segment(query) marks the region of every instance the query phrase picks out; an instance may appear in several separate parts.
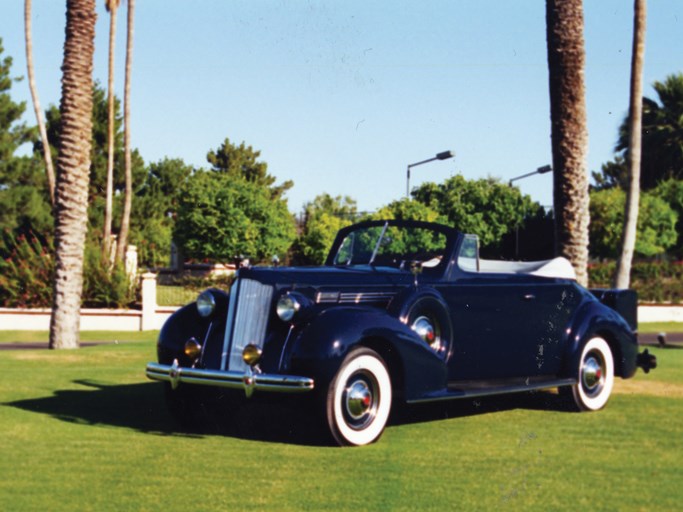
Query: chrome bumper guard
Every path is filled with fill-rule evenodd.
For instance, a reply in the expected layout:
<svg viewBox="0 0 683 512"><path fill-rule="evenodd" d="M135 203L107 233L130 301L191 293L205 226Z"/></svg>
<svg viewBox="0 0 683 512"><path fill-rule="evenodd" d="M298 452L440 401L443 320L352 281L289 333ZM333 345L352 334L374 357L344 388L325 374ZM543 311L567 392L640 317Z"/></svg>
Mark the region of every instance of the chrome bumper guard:
<svg viewBox="0 0 683 512"><path fill-rule="evenodd" d="M314 380L308 377L259 373L248 368L246 372L224 371L180 367L176 359L172 365L167 365L155 363L148 363L146 370L147 377L153 380L169 382L174 390L181 383L204 385L237 389L243 389L249 398L255 390L271 392L298 393L311 391L314 387Z"/></svg>

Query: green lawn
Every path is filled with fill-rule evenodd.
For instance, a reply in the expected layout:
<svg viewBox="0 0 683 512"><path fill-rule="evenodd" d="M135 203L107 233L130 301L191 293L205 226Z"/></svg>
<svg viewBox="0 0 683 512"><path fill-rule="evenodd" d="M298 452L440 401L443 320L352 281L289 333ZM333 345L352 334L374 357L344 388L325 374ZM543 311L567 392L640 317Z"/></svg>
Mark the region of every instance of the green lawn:
<svg viewBox="0 0 683 512"><path fill-rule="evenodd" d="M143 366L154 357L154 334L146 333L146 339L66 351L26 350L0 352L0 430L3 434L0 462L0 502L3 510L151 510L495 510L648 510L680 510L683 485L683 350L653 348L661 367L647 375L640 373L630 381L618 381L615 393L605 411L587 414L563 412L553 394L545 393L413 409L402 423L389 426L379 443L364 448L342 449L318 445L319 438L292 429L285 410L251 406L239 412L230 434L185 435L174 430L162 404L161 385L145 380Z"/></svg>
<svg viewBox="0 0 683 512"><path fill-rule="evenodd" d="M161 306L181 306L187 304L196 300L198 293L196 290L188 289L178 286L157 285L156 289L157 293L157 304Z"/></svg>

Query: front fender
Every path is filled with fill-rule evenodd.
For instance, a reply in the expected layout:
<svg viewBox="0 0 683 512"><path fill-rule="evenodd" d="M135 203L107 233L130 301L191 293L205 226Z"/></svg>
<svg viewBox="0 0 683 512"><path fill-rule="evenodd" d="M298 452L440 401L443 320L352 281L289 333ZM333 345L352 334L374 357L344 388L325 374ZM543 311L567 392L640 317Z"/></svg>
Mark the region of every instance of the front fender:
<svg viewBox="0 0 683 512"><path fill-rule="evenodd" d="M322 312L302 329L293 340L289 354L290 370L300 375L309 375L326 387L337 372L343 360L350 350L358 346L368 346L379 352L386 362L395 387L409 400L421 397L430 392L444 389L447 384L447 371L444 362L407 326L384 310L354 306L327 309Z"/></svg>
<svg viewBox="0 0 683 512"><path fill-rule="evenodd" d="M615 311L596 300L592 299L585 302L575 313L568 336L566 362L565 372L569 377L578 367L583 343L592 337L599 336L607 341L613 353L616 374L624 378L632 377L637 368L638 343L637 338L626 321Z"/></svg>
<svg viewBox="0 0 683 512"><path fill-rule="evenodd" d="M171 364L177 357L182 364L184 356L183 348L186 341L193 337L201 342L205 342L210 325L224 323L226 314L229 295L221 290L210 289L216 301L216 308L213 314L207 318L201 317L194 302L182 307L171 315L161 328L157 343L157 350L158 362L164 364ZM211 330L211 336L222 336L219 330L215 328Z"/></svg>

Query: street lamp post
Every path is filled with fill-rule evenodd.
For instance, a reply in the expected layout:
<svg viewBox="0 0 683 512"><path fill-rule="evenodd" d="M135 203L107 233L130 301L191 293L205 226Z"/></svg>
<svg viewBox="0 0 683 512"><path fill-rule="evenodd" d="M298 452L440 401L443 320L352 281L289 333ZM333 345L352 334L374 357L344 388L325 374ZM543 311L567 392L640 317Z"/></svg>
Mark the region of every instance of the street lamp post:
<svg viewBox="0 0 683 512"><path fill-rule="evenodd" d="M511 186L514 181L529 177L536 174L542 174L547 173L552 171L552 166L550 165L546 165L538 168L534 171L520 176L518 176L509 180L509 185Z"/></svg>
<svg viewBox="0 0 683 512"><path fill-rule="evenodd" d="M538 174L544 174L552 171L552 165L543 165L545 166L538 167L535 171L513 178L509 180L509 186L513 186L512 185L514 181L529 177ZM515 258L519 260L519 223L516 227L515 238Z"/></svg>
<svg viewBox="0 0 683 512"><path fill-rule="evenodd" d="M410 194L410 187L409 185L411 172L411 168L427 163L437 160L444 160L452 158L456 155L453 151L448 150L439 153L434 157L418 162L408 165L407 167L406 180L407 178L406 187L406 197L409 198Z"/></svg>

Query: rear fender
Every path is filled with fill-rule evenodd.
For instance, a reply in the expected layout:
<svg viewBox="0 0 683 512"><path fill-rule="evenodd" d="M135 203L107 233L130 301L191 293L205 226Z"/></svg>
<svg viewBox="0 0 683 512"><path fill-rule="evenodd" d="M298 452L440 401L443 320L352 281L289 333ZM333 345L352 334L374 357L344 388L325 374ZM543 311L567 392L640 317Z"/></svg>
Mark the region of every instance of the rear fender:
<svg viewBox="0 0 683 512"><path fill-rule="evenodd" d="M597 336L604 338L612 350L615 366L615 374L624 378L628 378L635 374L638 349L637 337L627 322L616 311L596 300L588 300L578 309L573 318L567 339L567 353L565 358L566 364L564 372L567 376L576 377L575 373L579 365L579 361L583 344L591 338Z"/></svg>
<svg viewBox="0 0 683 512"><path fill-rule="evenodd" d="M444 389L447 383L447 372L444 362L406 325L383 310L353 306L328 309L321 313L298 333L292 343L289 355L289 371L295 374L311 376L326 387L336 374L343 360L350 350L358 346L368 346L378 351L384 358L395 386L401 386L400 392L408 399L420 397L429 392Z"/></svg>

